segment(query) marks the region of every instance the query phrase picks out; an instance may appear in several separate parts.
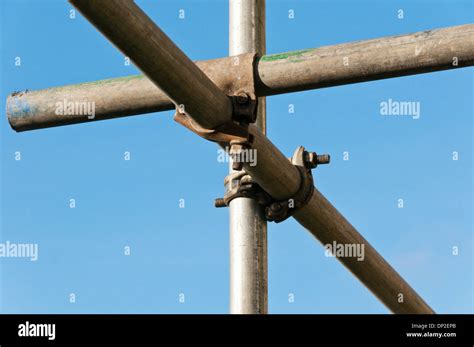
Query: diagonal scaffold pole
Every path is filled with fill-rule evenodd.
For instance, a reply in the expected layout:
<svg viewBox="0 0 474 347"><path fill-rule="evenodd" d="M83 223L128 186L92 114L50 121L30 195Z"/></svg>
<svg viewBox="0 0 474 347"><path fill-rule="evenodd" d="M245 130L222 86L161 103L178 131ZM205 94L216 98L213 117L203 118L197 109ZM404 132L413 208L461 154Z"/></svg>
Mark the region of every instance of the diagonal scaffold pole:
<svg viewBox="0 0 474 347"><path fill-rule="evenodd" d="M283 53L264 56L260 58L256 67L255 89L258 96L263 96L349 84L472 66L474 62L474 24L463 25L409 34ZM176 107L169 97L144 75L136 75L33 91L12 93L7 100L7 113L10 124L15 131L22 131L101 120L174 109ZM218 86L223 90L233 76L227 69L229 57L196 62L199 68ZM63 115L55 113L56 103L65 101L80 102L95 101L95 118L91 119L77 115Z"/></svg>
<svg viewBox="0 0 474 347"><path fill-rule="evenodd" d="M268 312L268 282L267 259L267 222L265 216L264 209L256 200L249 197L239 197L234 199L229 203L230 269L230 313L239 314L264 314ZM257 53L264 56L266 50L265 29L265 0L229 0L229 56L235 56L247 53ZM257 105L256 127L265 135L266 131L266 110L265 97L259 97ZM230 173L234 173L233 164L231 160L229 169Z"/></svg>
<svg viewBox="0 0 474 347"><path fill-rule="evenodd" d="M132 59L141 70L153 81L164 90L169 97L173 98L173 90L168 90L169 84L154 66L161 64L163 69L173 72L178 82L189 83L185 78L189 78L206 86L209 82L201 76L201 71L196 65L184 65L174 58L156 62L155 56L186 57L147 16L134 2L111 1L104 2L80 0L71 0L72 4L111 41L125 54ZM353 258L337 258L392 311L396 313L435 313L412 288L326 199L316 190L308 203L293 216L317 238L322 242L334 241L341 244L358 243L365 245L365 262L360 262ZM248 130L253 139L251 148L258 151L258 163L254 166L244 163L244 170L269 194L275 199L282 200L293 196L299 189L302 178L298 170L270 141L255 125L249 125ZM232 112L219 114L209 111L204 106L195 112L185 109L197 124L218 124L232 118ZM221 99L218 89L209 87L210 99L206 101L206 105L212 104L213 98ZM186 96L181 100L173 100L176 105L187 104ZM192 89L197 89L202 85L199 84ZM401 294L404 300L399 301ZM143 54L150 58L142 58Z"/></svg>

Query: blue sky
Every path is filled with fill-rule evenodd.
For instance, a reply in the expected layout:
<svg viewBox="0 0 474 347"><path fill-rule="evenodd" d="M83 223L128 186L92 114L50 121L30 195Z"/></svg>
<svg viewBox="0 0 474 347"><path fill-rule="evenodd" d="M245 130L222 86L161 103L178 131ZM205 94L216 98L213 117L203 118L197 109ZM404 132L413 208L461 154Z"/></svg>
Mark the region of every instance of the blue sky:
<svg viewBox="0 0 474 347"><path fill-rule="evenodd" d="M1 113L1 169L0 242L38 243L40 255L36 263L24 258L0 258L0 313L224 313L228 311L229 273L228 210L213 208L213 199L222 195L227 164L217 162L217 147L195 136L172 120L173 112L166 112L16 134ZM332 163L313 172L319 189L438 313L473 313L472 163L473 69L469 68L283 95L268 98L268 136L288 156L298 145L331 155ZM0 110L5 110L6 95L18 90L29 90L135 74L138 69L124 65L123 56L78 13L75 19L69 19L70 5L64 1L1 1L1 87ZM407 33L474 22L472 1L267 1L267 53L275 53ZM325 257L323 246L293 220L269 225L269 310L273 313L387 313L387 309L335 259ZM158 1L138 1L144 10L193 60L217 58L228 55L228 1ZM380 116L380 103L389 99L421 103L421 118ZM123 160L125 150L131 153L131 161ZM404 199L404 209L396 206L399 198ZM21 57L21 67L14 66L16 56ZM179 9L185 9L185 19L179 19ZM404 19L397 18L399 8L404 10ZM76 208L69 208L70 199L76 199ZM288 19L289 10L294 9L295 19ZM288 104L294 104L294 114L288 112ZM15 152L21 152L21 161L15 161ZM179 199L185 199L185 208L179 208ZM460 153L457 162L452 157L453 151ZM344 151L349 152L349 160L343 160ZM290 293L294 295L294 303L287 300ZM453 247L458 247L459 255L453 255ZM127 245L132 254L123 255ZM77 301L68 300L73 292Z"/></svg>

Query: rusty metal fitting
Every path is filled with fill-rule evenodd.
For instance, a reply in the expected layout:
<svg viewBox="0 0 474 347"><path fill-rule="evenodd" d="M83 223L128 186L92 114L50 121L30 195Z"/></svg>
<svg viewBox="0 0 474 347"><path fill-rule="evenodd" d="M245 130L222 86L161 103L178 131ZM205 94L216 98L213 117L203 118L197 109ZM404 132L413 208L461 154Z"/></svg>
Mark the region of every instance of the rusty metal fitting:
<svg viewBox="0 0 474 347"><path fill-rule="evenodd" d="M216 208L218 208L227 207L227 203L226 205L224 198L216 198L214 203Z"/></svg>
<svg viewBox="0 0 474 347"><path fill-rule="evenodd" d="M319 164L325 164L330 162L330 155L318 155L314 152L307 152L304 147L300 146L295 151L290 161L297 168L301 178L300 186L297 192L290 198L283 200L275 200L267 193L244 171L237 171L227 176L224 181L226 192L223 198L219 198L215 200L215 207L222 207L229 206L230 201L235 198L240 197L247 197L256 199L258 203L265 207L265 216L268 221L272 221L279 223L285 220L291 216L299 209L307 204L310 200L314 191L314 184L311 170ZM235 141L233 146L242 145L241 142Z"/></svg>
<svg viewBox="0 0 474 347"><path fill-rule="evenodd" d="M265 206L271 202L271 198L248 174L243 171L239 171L230 174L224 178L224 184L226 191L224 197L215 199L215 207L227 207L233 199L240 197L244 197L256 199L259 204Z"/></svg>
<svg viewBox="0 0 474 347"><path fill-rule="evenodd" d="M301 179L300 187L293 197L285 200L271 202L265 209L266 217L268 221L272 221L279 223L285 220L295 213L299 209L308 203L311 198L314 191L314 184L311 169L315 168L319 164L325 164L330 162L330 155L318 155L314 152L309 152L304 149L304 147L300 146L295 151L290 161L299 171Z"/></svg>
<svg viewBox="0 0 474 347"><path fill-rule="evenodd" d="M320 155L317 155L316 158L317 164L329 164L330 162L330 155L328 154L324 154Z"/></svg>
<svg viewBox="0 0 474 347"><path fill-rule="evenodd" d="M239 64L233 68L235 75L232 81L228 86L226 93L231 99L233 107L233 115L232 119L237 122L252 123L256 122L257 112L257 106L258 100L255 89L254 70L258 55L254 53L248 53L237 56Z"/></svg>
<svg viewBox="0 0 474 347"><path fill-rule="evenodd" d="M256 121L257 113L257 98L254 93L249 94L244 92L239 92L236 94L228 96L231 98L233 109L233 114L232 119L237 122L242 123L253 123Z"/></svg>
<svg viewBox="0 0 474 347"><path fill-rule="evenodd" d="M233 59L226 61L224 65L219 68L226 72L222 76L222 80L219 84L227 96L231 99L233 111L231 120L212 129L207 129L202 127L198 124L188 115L183 110L177 109L174 118L176 121L207 140L219 143L224 147L230 145L230 140L239 140L252 142L252 136L248 131L248 124L256 122L257 110L257 98L255 90L254 73L255 65L258 57L256 53L247 53L232 57Z"/></svg>
<svg viewBox="0 0 474 347"><path fill-rule="evenodd" d="M246 93L244 92L240 92L236 95L235 95L237 102L239 105L243 105L247 104L250 100L250 96Z"/></svg>
<svg viewBox="0 0 474 347"><path fill-rule="evenodd" d="M251 147L248 141L245 141L238 139L234 140L231 140L229 144L230 146L229 155L231 156L232 160L232 169L238 171L242 170L244 162L243 163L242 157L242 153L243 151L251 148Z"/></svg>
<svg viewBox="0 0 474 347"><path fill-rule="evenodd" d="M319 155L315 152L306 152L305 150L304 155L304 160L305 166L309 169L313 169L317 167L319 165L328 164L330 161L330 155L326 154Z"/></svg>

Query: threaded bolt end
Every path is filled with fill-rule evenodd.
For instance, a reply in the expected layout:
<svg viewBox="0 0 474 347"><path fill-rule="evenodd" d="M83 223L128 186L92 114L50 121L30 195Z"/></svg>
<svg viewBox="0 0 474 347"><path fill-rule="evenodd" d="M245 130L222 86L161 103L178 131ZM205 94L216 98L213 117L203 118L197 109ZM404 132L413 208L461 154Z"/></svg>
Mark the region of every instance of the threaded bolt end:
<svg viewBox="0 0 474 347"><path fill-rule="evenodd" d="M330 162L330 155L328 154L324 154L320 155L317 155L316 158L317 164L329 164Z"/></svg>

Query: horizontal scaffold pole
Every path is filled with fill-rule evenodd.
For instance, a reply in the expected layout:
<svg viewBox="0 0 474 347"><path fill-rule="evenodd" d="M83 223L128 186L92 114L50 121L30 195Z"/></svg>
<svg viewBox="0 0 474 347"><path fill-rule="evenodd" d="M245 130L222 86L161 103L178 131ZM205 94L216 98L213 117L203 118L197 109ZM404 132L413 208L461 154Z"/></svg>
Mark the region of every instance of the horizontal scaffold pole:
<svg viewBox="0 0 474 347"><path fill-rule="evenodd" d="M339 258L349 270L353 272L389 309L396 313L433 313L433 311L409 285L383 258L344 218L319 192L315 191L309 203L295 215L296 219L323 243L362 243L365 247L365 260L359 263L356 259ZM166 89L166 75L161 75L149 67L146 59L144 64L133 55L134 51L125 48L142 45L146 46L151 50L146 53L152 57L160 54L154 52L162 50L160 41L164 36L154 34L161 31L133 2L115 1L104 2L85 0L70 0L74 5L118 47L124 51L127 50L128 55L148 77ZM249 125L249 131L253 137L252 148L258 152L258 163L254 166L245 164L244 168L264 190L277 200L289 199L299 190L301 179L299 171L272 143L255 125ZM197 110L199 117L203 116L207 119L195 119L200 123L213 123L220 117L212 112L206 112L206 107L213 100L203 100L202 106ZM164 70L173 71L178 79L188 77L187 71L183 71L176 60L170 59L162 62ZM166 43L170 55L174 55L177 47ZM121 32L129 30L135 35L120 36L114 31ZM141 27L141 23L147 23L147 30L136 30L136 26ZM152 45L146 42L157 40ZM195 117L190 111L188 116Z"/></svg>
<svg viewBox="0 0 474 347"><path fill-rule="evenodd" d="M412 34L394 36L355 42L262 57L258 65L257 92L267 96L277 94L335 86L404 76L438 71L470 66L474 65L474 24L469 24L440 29L423 31Z"/></svg>
<svg viewBox="0 0 474 347"><path fill-rule="evenodd" d="M256 64L255 88L258 96L264 96L411 75L470 66L474 65L474 24L464 25L397 36L264 56ZM14 93L7 98L7 115L13 129L21 131L93 121L161 111L173 109L175 106L168 96L143 75L124 77L34 91ZM170 41L160 30L156 32L157 37L164 37L166 44L148 61L146 51L134 60L137 66L142 63L152 65L171 89L167 93L178 101L191 95L187 103L190 110L198 107L195 103L203 102L204 95L219 95L202 74L193 75L189 59L183 57L182 52L173 56L165 53ZM224 90L233 77L226 68L233 57L218 59L195 63L220 89ZM94 117L57 112L57 106L65 101L72 104L88 102L94 102ZM173 72L163 68L168 60L184 63L180 67L189 79L183 84ZM208 106L223 111L223 116L230 107L221 95ZM122 41L137 33L126 31L122 25L118 39ZM135 30L146 30L150 20L137 26ZM144 45L143 50L152 48ZM131 46L135 49L143 45Z"/></svg>

